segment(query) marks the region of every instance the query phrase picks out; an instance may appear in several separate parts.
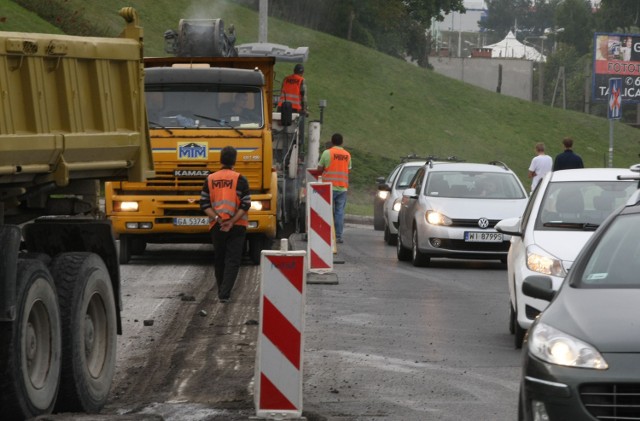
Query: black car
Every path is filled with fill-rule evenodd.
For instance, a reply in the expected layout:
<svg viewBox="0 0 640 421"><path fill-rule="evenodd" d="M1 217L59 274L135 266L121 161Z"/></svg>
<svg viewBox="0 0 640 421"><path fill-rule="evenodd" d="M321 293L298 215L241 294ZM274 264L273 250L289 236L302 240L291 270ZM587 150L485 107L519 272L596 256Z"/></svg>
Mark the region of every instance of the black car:
<svg viewBox="0 0 640 421"><path fill-rule="evenodd" d="M640 191L636 191L623 207L606 219L582 249L559 290L555 294L551 287L551 279L545 276L530 276L523 281L523 293L531 297L551 301L549 305L530 327L523 345L523 372L520 390L519 420L640 420Z"/></svg>

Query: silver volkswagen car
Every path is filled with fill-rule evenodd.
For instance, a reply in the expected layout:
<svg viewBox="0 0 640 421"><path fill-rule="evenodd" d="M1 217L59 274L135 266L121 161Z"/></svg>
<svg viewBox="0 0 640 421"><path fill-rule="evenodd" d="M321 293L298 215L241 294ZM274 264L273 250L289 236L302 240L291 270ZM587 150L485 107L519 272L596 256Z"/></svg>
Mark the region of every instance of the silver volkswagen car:
<svg viewBox="0 0 640 421"><path fill-rule="evenodd" d="M519 178L504 164L496 161L488 164L472 163L427 163L418 170L409 187L403 193L398 219L397 256L399 260L411 260L415 266L428 266L431 258L438 257L470 259L496 259L506 262L511 237L494 230L495 224L502 219L521 216L529 198Z"/></svg>

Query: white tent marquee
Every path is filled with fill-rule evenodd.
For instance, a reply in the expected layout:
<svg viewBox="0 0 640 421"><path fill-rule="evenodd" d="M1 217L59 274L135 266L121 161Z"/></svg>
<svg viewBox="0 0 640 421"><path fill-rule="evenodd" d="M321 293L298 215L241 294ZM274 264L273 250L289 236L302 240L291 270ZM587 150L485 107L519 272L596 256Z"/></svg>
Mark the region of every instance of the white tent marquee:
<svg viewBox="0 0 640 421"><path fill-rule="evenodd" d="M518 41L513 33L510 31L503 40L495 44L485 46L484 48L492 48L492 58L515 58L541 62L546 61L546 57L539 52L534 47L523 44Z"/></svg>

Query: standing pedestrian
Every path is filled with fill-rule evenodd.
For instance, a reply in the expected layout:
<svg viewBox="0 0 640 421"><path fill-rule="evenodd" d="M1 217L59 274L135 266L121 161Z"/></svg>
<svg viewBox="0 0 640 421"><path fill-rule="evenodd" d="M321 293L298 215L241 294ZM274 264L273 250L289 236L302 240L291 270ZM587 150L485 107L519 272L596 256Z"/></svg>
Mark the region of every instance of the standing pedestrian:
<svg viewBox="0 0 640 421"><path fill-rule="evenodd" d="M323 182L332 182L333 202L334 224L337 243L343 243L344 211L346 205L349 180L349 173L351 169L351 154L342 147L343 141L343 136L338 133L334 133L331 138L331 143L332 147L324 151L320 158L317 170L322 172L322 178Z"/></svg>
<svg viewBox="0 0 640 421"><path fill-rule="evenodd" d="M581 157L577 154L573 152L572 148L573 144L573 140L569 137L565 137L562 142L564 147L564 151L556 156L553 167L553 171L578 168L585 168Z"/></svg>
<svg viewBox="0 0 640 421"><path fill-rule="evenodd" d="M545 144L540 142L535 144L535 150L536 156L532 160L528 169L528 177L532 179L531 192L533 192L538 184L546 174L552 170L553 164L553 160L550 156L545 154Z"/></svg>
<svg viewBox="0 0 640 421"><path fill-rule="evenodd" d="M233 170L236 161L237 153L236 149L230 146L222 148L220 161L223 166L220 170L208 175L201 192L200 207L210 219L210 232L215 254L214 259L215 277L218 289L218 297L221 302L225 303L230 301L230 295L238 274L241 262L248 219L247 214L251 204L249 185L246 177Z"/></svg>
<svg viewBox="0 0 640 421"><path fill-rule="evenodd" d="M304 66L301 64L295 64L293 74L286 76L282 83L281 92L277 106L279 111L281 110L283 102L291 102L292 111L301 115L301 117L308 116L307 101L307 89L304 77Z"/></svg>

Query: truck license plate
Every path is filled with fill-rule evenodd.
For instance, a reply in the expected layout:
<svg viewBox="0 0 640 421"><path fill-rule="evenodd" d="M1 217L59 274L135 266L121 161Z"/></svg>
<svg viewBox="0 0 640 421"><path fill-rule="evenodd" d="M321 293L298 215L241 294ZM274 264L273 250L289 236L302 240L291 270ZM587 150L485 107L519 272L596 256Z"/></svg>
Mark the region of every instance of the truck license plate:
<svg viewBox="0 0 640 421"><path fill-rule="evenodd" d="M492 232L465 232L465 242L503 242L503 237L502 233Z"/></svg>
<svg viewBox="0 0 640 421"><path fill-rule="evenodd" d="M207 217L187 217L183 218L174 218L174 226L204 226L209 225L209 221Z"/></svg>

